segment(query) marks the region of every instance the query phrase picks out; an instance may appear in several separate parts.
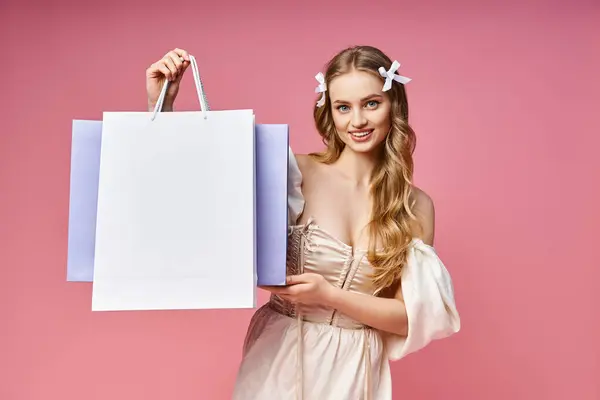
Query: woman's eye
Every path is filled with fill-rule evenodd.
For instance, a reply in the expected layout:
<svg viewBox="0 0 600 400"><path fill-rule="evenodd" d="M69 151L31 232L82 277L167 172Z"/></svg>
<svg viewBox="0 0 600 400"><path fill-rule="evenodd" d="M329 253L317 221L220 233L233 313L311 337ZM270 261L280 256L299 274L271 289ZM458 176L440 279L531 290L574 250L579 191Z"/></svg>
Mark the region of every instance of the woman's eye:
<svg viewBox="0 0 600 400"><path fill-rule="evenodd" d="M370 101L367 103L368 107L373 108L377 107L379 104L379 102L377 101Z"/></svg>
<svg viewBox="0 0 600 400"><path fill-rule="evenodd" d="M348 110L348 107L345 105L340 105L342 106L338 106L338 110L342 112L344 112Z"/></svg>

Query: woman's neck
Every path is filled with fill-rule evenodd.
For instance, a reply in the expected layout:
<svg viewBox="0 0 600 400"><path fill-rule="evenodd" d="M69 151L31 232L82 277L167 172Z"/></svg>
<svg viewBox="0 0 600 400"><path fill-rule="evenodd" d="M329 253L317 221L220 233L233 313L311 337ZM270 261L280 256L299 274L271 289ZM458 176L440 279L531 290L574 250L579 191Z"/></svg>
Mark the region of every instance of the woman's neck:
<svg viewBox="0 0 600 400"><path fill-rule="evenodd" d="M377 164L378 158L376 154L372 153L357 153L346 147L345 147L337 161L334 164L343 174L357 186L369 186L370 184L372 174Z"/></svg>

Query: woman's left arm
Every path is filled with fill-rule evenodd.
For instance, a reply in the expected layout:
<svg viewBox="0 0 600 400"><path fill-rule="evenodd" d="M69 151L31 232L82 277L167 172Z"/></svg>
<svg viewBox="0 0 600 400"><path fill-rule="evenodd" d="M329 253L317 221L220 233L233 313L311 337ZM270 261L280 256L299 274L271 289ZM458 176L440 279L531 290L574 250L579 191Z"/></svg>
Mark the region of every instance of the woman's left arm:
<svg viewBox="0 0 600 400"><path fill-rule="evenodd" d="M402 297L402 291L398 289L394 298L389 298L377 297L361 293L352 292L331 286L329 290L328 300L326 300L326 306L337 310L341 313L353 319L373 328L402 336L408 335L408 319L405 306Z"/></svg>

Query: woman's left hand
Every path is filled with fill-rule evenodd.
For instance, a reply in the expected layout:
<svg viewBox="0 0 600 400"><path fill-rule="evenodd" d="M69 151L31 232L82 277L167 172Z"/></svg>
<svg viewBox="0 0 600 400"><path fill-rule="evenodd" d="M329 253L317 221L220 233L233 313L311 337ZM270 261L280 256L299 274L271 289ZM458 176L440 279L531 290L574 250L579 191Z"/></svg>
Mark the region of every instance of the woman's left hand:
<svg viewBox="0 0 600 400"><path fill-rule="evenodd" d="M287 286L263 286L262 288L271 292L294 304L301 304L311 306L328 306L335 289L322 275L313 273L303 273L305 274L287 276Z"/></svg>

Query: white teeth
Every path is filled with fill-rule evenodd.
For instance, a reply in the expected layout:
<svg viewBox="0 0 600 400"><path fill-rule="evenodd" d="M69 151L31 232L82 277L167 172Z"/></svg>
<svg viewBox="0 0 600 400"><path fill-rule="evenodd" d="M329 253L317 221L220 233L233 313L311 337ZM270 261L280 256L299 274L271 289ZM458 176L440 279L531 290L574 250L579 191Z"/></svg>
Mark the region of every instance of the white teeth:
<svg viewBox="0 0 600 400"><path fill-rule="evenodd" d="M370 133L371 133L370 129L369 131L359 132L352 133L353 136L358 137L362 137L366 136Z"/></svg>

